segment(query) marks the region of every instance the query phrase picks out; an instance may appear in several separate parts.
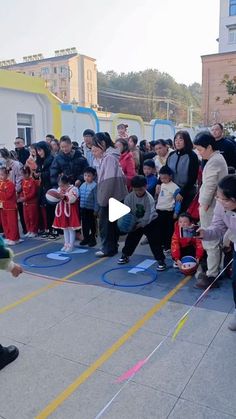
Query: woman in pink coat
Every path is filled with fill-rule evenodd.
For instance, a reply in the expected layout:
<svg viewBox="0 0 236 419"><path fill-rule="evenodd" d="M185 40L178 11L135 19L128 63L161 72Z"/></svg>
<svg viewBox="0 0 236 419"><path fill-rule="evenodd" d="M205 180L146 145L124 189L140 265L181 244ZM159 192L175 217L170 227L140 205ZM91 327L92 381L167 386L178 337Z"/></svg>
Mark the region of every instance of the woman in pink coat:
<svg viewBox="0 0 236 419"><path fill-rule="evenodd" d="M126 178L128 190L130 190L131 186L131 179L136 175L134 158L132 154L129 150L128 142L124 139L120 138L121 139L116 140L116 145L115 143L116 148L120 151L120 155L119 162L124 174Z"/></svg>

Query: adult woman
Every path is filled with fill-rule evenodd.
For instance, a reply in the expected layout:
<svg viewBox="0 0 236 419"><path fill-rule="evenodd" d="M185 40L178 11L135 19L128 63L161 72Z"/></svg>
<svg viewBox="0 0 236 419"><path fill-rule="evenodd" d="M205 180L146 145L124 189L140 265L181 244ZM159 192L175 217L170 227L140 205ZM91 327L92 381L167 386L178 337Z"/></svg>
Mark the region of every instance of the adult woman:
<svg viewBox="0 0 236 419"><path fill-rule="evenodd" d="M182 130L177 132L174 138L174 144L175 150L168 157L166 163L173 173L173 182L177 184L180 188L180 191L176 198L176 200L181 202L181 211L183 212L187 210L196 193L196 185L198 174L199 166L199 162L198 158L196 154L193 150L193 144L190 137L189 132Z"/></svg>
<svg viewBox="0 0 236 419"><path fill-rule="evenodd" d="M224 158L220 152L216 151L217 147L216 141L209 131L202 131L195 136L194 143L199 154L206 163L203 170L202 183L199 196L200 214L200 222L202 227L206 228L211 224L215 203L215 198L218 182L228 174L227 164ZM207 270L206 274L201 275L200 274L195 285L200 288L206 288L214 281L215 277L219 274L221 257L220 239L209 242L203 241L203 246L207 254ZM213 283L217 286L219 284Z"/></svg>
<svg viewBox="0 0 236 419"><path fill-rule="evenodd" d="M46 199L46 192L51 188L50 173L50 167L53 161L53 157L50 147L46 141L40 141L34 145L36 145L37 152L39 157L38 158L38 166L36 170L35 177L40 178L39 197L39 202L44 229L45 230L41 237L47 237L51 239L55 239L57 235L53 234L52 225L54 219L55 211L55 206L48 203Z"/></svg>
<svg viewBox="0 0 236 419"><path fill-rule="evenodd" d="M143 154L140 150L137 145L138 143L138 137L135 135L131 135L128 139L129 150L130 150L132 154L134 159L135 165L136 174L143 174L142 170L143 158Z"/></svg>
<svg viewBox="0 0 236 419"><path fill-rule="evenodd" d="M128 190L130 190L131 184L131 180L136 174L135 167L135 163L132 154L129 150L128 142L124 139L117 139L115 145L116 147L120 152L119 162L124 174L126 178Z"/></svg>
<svg viewBox="0 0 236 419"><path fill-rule="evenodd" d="M109 222L108 209L109 199L112 197L119 201L123 201L128 192L124 175L119 164L119 152L115 149L109 134L104 132L100 132L95 135L92 147L92 152L94 156L100 163L97 168L98 176L97 200L100 207L99 214L99 228L102 245L102 249L94 254L98 257L113 256L118 252L118 230L115 222Z"/></svg>
<svg viewBox="0 0 236 419"><path fill-rule="evenodd" d="M236 175L228 175L221 179L218 185L217 196L216 195L217 202L215 207L214 212L213 218L210 226L206 229L200 228L199 230L200 238L204 239L204 241L209 241L218 239L223 238L225 232L229 229L234 246L233 261L233 267L232 282L233 294L235 309L232 319L228 326L231 331L236 331Z"/></svg>
<svg viewBox="0 0 236 419"><path fill-rule="evenodd" d="M31 175L32 173L33 175L37 168L37 160L38 158L36 144L31 144L29 149L30 153L30 155L26 161L25 166L25 167L29 167L31 171Z"/></svg>
<svg viewBox="0 0 236 419"><path fill-rule="evenodd" d="M160 140L157 140L154 148L155 150L156 155L154 158L155 166L158 174L161 167L166 165L166 162L168 157L170 153L170 150L168 144L162 139L158 139Z"/></svg>

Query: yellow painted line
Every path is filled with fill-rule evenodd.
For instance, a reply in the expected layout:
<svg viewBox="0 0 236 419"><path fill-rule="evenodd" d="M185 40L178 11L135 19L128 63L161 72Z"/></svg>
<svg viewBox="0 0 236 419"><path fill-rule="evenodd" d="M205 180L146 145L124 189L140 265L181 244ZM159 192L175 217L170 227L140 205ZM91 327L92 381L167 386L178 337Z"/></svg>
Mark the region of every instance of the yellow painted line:
<svg viewBox="0 0 236 419"><path fill-rule="evenodd" d="M18 253L14 253L14 257L17 256L19 256L31 251L34 250L44 247L50 244L51 244L51 242L48 242L41 244L34 247L32 247L28 249Z"/></svg>
<svg viewBox="0 0 236 419"><path fill-rule="evenodd" d="M107 259L108 258L104 258L97 260L71 273L63 278L62 279L63 283L58 281L56 282L43 287L35 291L34 291L18 300L4 307L0 308L0 314L2 314L18 306L47 291L60 285L71 278L72 277L85 271L89 269Z"/></svg>
<svg viewBox="0 0 236 419"><path fill-rule="evenodd" d="M72 383L41 411L34 419L45 419L49 417L65 400L71 396L76 389L82 384L100 367L133 335L156 313L183 287L191 278L191 276L187 276L172 290L155 305L141 318L123 335L109 348L88 368Z"/></svg>

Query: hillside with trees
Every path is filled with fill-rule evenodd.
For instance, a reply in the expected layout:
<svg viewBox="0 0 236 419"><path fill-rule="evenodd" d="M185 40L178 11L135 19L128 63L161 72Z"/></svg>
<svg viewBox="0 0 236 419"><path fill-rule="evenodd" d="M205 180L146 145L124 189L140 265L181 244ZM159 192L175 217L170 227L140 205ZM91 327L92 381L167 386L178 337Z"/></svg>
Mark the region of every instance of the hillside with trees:
<svg viewBox="0 0 236 419"><path fill-rule="evenodd" d="M201 85L197 83L187 86L183 84L178 84L169 74L160 72L156 69L148 69L144 71L118 74L112 70L105 73L98 72L98 99L99 105L104 111L119 112L139 115L146 121L156 118L165 119L170 119L176 124L183 123L190 124L192 119L193 125L199 124L201 117L200 113L201 101Z"/></svg>

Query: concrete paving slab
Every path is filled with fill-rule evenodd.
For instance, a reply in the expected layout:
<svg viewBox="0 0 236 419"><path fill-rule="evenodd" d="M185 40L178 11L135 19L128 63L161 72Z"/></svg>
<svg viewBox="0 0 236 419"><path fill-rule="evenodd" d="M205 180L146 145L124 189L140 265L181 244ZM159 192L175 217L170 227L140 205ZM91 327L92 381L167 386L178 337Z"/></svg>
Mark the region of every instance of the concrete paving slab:
<svg viewBox="0 0 236 419"><path fill-rule="evenodd" d="M131 368L139 361L145 359L163 339L163 336L146 331L141 329L134 335L116 352L100 367L100 370L118 377ZM140 371L136 374L139 375ZM145 366L142 367L145 368Z"/></svg>
<svg viewBox="0 0 236 419"><path fill-rule="evenodd" d="M226 318L228 314L195 307L191 312L187 321L179 333L177 339L185 340L189 342L209 346ZM170 301L166 304L161 311L155 314L146 324L144 328L154 332L156 331L161 334L166 334L176 326L174 325L178 322L188 309L188 306Z"/></svg>
<svg viewBox="0 0 236 419"><path fill-rule="evenodd" d="M45 352L44 350L22 345L18 345L20 352L18 359L1 371L0 390L0 415L8 419L31 419L60 392L64 390L76 377L82 373L85 367L76 363Z"/></svg>
<svg viewBox="0 0 236 419"><path fill-rule="evenodd" d="M145 297L138 294L134 294L117 291L110 292L104 293L99 296L94 300L87 304L82 311L87 314L96 317L103 319L112 321L123 324L130 325L137 321L141 317L151 308L159 301L150 297Z"/></svg>
<svg viewBox="0 0 236 419"><path fill-rule="evenodd" d="M150 360L140 371L134 378L135 382L150 386L157 389L179 397L191 377L206 351L206 346L194 344L188 342L176 340L174 342L170 339L167 339Z"/></svg>
<svg viewBox="0 0 236 419"><path fill-rule="evenodd" d="M177 403L172 411L168 417L168 419L182 419L184 418L189 419L187 418L196 419L231 419L235 417L235 416L225 414L221 411L214 410L207 407L205 407L195 403L192 403L188 401L180 399Z"/></svg>
<svg viewBox="0 0 236 419"><path fill-rule="evenodd" d="M10 273L1 271L0 276L1 274L0 283L0 307L2 307L12 303L13 301L21 298L27 294L32 292L50 283L42 279L34 277L31 278L29 275L23 274L18 278L13 278Z"/></svg>
<svg viewBox="0 0 236 419"><path fill-rule="evenodd" d="M176 401L175 397L145 386L133 383L129 383L127 387L123 390L102 417L113 419L142 419L146 418L151 419L166 419ZM110 375L99 372L97 372L86 382L61 406L51 416L52 419L63 419L67 418L74 419L93 419L98 414L119 389L121 385L114 382L114 378Z"/></svg>
<svg viewBox="0 0 236 419"><path fill-rule="evenodd" d="M235 351L235 345L232 351L232 346L228 348L227 344L218 346L212 345L207 352L191 378L187 386L182 395L184 399L204 405L211 408L225 412L227 414L236 415L235 381L236 374ZM235 337L235 344L236 342L236 335Z"/></svg>
<svg viewBox="0 0 236 419"><path fill-rule="evenodd" d="M87 304L99 295L105 291L97 287L81 285L61 283L56 288L51 289L24 303L5 313L1 314L0 319L0 328L7 336L16 337L19 341L27 343L31 337L43 330L50 328L71 314L81 311L82 307ZM43 284L47 286L47 282Z"/></svg>
<svg viewBox="0 0 236 419"><path fill-rule="evenodd" d="M114 322L98 319L82 314L75 314L62 321L49 329L35 336L31 340L31 344L37 347L44 348L48 351L75 361L88 364L93 362L110 346L127 331L127 327Z"/></svg>

